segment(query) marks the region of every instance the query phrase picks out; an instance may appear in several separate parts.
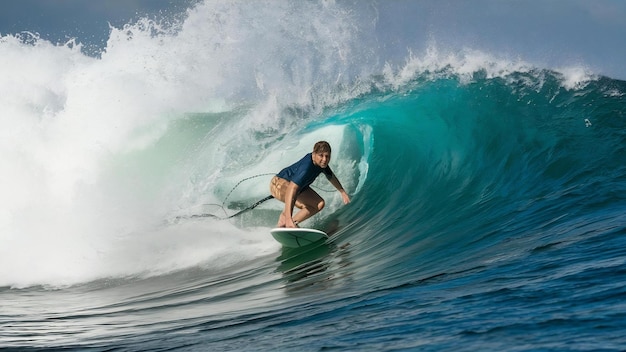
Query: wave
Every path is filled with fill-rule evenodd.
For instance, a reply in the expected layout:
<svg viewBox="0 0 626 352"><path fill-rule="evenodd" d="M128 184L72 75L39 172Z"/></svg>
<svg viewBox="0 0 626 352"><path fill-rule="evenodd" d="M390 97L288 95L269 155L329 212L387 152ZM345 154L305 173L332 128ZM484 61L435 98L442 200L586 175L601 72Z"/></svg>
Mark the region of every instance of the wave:
<svg viewBox="0 0 626 352"><path fill-rule="evenodd" d="M578 68L548 70L520 61L511 61L478 51L442 52L435 43L422 55L409 53L404 66L386 65L383 53L372 50L374 23L362 20L372 14L355 12L334 3L275 4L263 9L247 2L203 2L189 9L183 21L166 24L145 19L113 30L101 58L86 57L74 41L58 46L39 38L8 35L1 37L3 78L0 97L2 131L0 138L0 172L7 178L0 187L4 200L0 217L1 264L14 270L0 274L0 286L67 285L109 277L128 277L161 275L199 265L235 265L278 250L276 244L250 230L250 226L270 227L279 205L269 204L239 222L194 221L171 223L166 219L214 210L209 204L220 204L234 185L244 178L275 172L307 150L316 139L327 139L336 147L333 167L356 199L351 208L341 208L336 198L330 201L327 212L314 224L327 227L334 220L345 226L338 238L368 240L368 246L382 245L390 251L403 243L413 250L420 241L434 241L451 222L450 214L475 214L480 209L500 208L485 218L498 218L501 211L511 216L528 204L556 197L555 189L573 189L560 196L573 195L585 176L607 167L612 171L592 182L595 188L622 174L623 82L600 77ZM235 208L267 195L267 182L260 177L242 184L230 197ZM395 238L394 221L425 230L418 238ZM401 255L386 257L371 249L377 267L386 268L387 260L400 261ZM374 228L391 229L387 236L373 235ZM310 12L312 20L292 14ZM304 28L296 36L291 28Z"/></svg>
<svg viewBox="0 0 626 352"><path fill-rule="evenodd" d="M468 82L465 75L447 74L433 79L431 73L422 74L410 81L398 91L386 92L360 103L351 114L371 124L375 141L366 184L358 199L377 206L362 205L353 217L359 219L346 238L362 241L370 263L369 270L376 268L382 272L372 274L379 286L388 277L391 285L402 277L424 278L454 269L476 268L488 263L527 256L535 248L581 235L581 239L591 235L586 224L611 223L605 230L616 231L623 227L624 198L620 194L624 186L619 180L624 176L624 82L602 79L571 88L564 82L561 74L549 71L517 72L493 78L479 69Z"/></svg>

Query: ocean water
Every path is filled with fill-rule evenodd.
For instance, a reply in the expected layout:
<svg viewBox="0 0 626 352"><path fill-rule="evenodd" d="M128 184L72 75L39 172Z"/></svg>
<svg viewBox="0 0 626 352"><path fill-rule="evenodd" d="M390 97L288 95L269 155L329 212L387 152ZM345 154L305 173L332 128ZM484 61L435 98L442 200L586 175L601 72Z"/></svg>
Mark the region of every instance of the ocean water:
<svg viewBox="0 0 626 352"><path fill-rule="evenodd" d="M620 351L626 346L626 82L576 68L542 67L473 50L450 53L433 43L427 51L409 53L401 65L386 63L383 55L367 44L373 39L358 14L332 2L273 3L265 8L249 2L203 2L189 9L184 20L166 23L144 19L113 30L101 57L86 56L75 42L57 45L30 35L4 35L0 40L0 176L0 347L7 350L180 351L280 350L559 351ZM333 145L331 166L353 199L348 206L322 177L313 186L327 201L326 209L304 224L331 233L329 242L298 250L283 249L269 234L283 206L273 199L233 219L222 220L268 195L271 175L299 158L322 138Z"/></svg>

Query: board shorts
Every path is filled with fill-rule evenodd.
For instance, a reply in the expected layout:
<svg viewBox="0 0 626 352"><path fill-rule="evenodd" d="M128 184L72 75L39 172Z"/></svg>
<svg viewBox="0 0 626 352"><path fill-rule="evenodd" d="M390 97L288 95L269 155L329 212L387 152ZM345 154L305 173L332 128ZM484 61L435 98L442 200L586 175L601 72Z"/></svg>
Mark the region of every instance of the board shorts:
<svg viewBox="0 0 626 352"><path fill-rule="evenodd" d="M284 202L285 200L287 187L291 181L289 181L278 176L274 176L270 183L270 193L274 198ZM309 186L299 189L297 195L296 193L296 198L305 190L309 189ZM300 208L300 205L296 204L297 207Z"/></svg>

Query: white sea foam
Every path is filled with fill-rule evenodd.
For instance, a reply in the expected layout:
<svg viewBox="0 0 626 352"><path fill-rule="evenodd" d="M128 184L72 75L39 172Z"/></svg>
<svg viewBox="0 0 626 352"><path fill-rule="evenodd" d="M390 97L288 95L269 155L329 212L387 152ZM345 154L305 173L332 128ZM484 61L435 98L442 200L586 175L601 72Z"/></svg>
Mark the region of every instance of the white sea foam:
<svg viewBox="0 0 626 352"><path fill-rule="evenodd" d="M481 73L481 77L489 79L498 78L506 78L511 75L520 73L524 74L533 73L541 81L544 68L526 61L520 58L513 59L506 57L502 57L478 50L466 49L458 51L448 51L439 49L438 45L433 42L424 53L420 54L409 53L405 63L399 66L386 65L383 72L386 80L395 90L404 86L411 81L419 77L429 77L433 79L450 76L456 76L463 83L473 82L477 73ZM571 66L560 68L550 68L560 76L562 86L567 89L581 89L586 83L598 77L582 66Z"/></svg>
<svg viewBox="0 0 626 352"><path fill-rule="evenodd" d="M168 132L172 124L189 112L227 111L244 103L253 107L216 138L197 143L192 153L217 153L235 149L232 143L247 143L241 150L259 148L247 134L257 131L280 134L295 127L281 112L285 106L313 104L324 99L350 68L356 26L349 13L334 3L276 3L266 6L242 2L206 2L189 9L185 22L165 24L145 19L112 30L101 58L87 57L76 44L56 45L35 37L28 40L10 35L0 38L0 121L4 127L0 131L0 194L2 198L0 221L0 285L67 284L109 276L122 276L154 271L161 272L191 266L233 253L233 258L254 258L276 244L268 237L251 236L228 223L178 224L161 230L156 226L173 207L180 206L183 195L209 189L229 162L230 154L217 158L199 158L216 164L190 166L192 162L154 167L143 176L134 165L139 160L132 155L144 153ZM208 182L202 186L190 183L191 176ZM216 201L207 191L204 202ZM235 133L241 137L233 142Z"/></svg>

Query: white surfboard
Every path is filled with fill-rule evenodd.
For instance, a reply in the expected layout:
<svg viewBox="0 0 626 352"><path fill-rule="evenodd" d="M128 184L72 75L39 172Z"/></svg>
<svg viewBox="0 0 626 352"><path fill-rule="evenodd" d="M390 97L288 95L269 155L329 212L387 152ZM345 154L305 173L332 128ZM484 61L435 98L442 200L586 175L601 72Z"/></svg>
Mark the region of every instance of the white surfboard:
<svg viewBox="0 0 626 352"><path fill-rule="evenodd" d="M270 231L275 239L285 247L294 248L303 247L328 238L328 235L324 232L316 229L300 228L275 228Z"/></svg>

